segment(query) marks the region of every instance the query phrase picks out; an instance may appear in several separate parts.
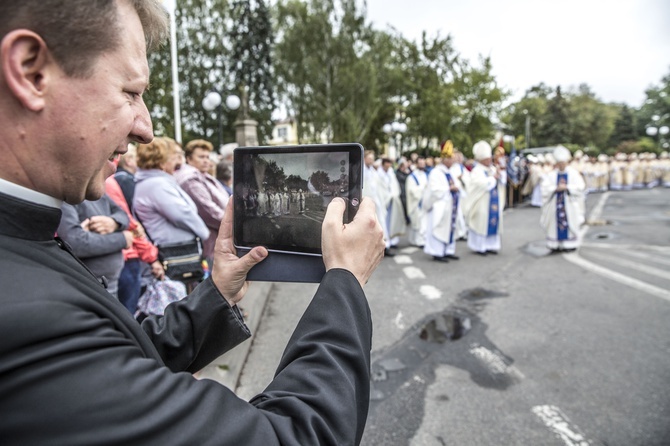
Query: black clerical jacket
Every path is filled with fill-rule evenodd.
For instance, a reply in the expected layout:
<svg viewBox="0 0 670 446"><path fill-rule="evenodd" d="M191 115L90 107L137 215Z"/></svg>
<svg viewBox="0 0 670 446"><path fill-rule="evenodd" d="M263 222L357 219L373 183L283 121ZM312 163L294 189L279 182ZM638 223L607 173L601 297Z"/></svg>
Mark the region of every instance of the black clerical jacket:
<svg viewBox="0 0 670 446"><path fill-rule="evenodd" d="M274 445L359 444L364 428L369 402L369 367L372 329L369 309L362 289L351 273L340 269L328 272L289 342L273 380L263 393L248 402L236 397L227 387L210 380L197 380L190 375L251 335L236 308L231 308L209 280L202 283L189 297L168 307L164 317L151 317L139 325L119 302L106 292L98 280L53 236L60 219L60 211L0 194L0 415L0 443L22 445L41 444L74 445Z"/></svg>

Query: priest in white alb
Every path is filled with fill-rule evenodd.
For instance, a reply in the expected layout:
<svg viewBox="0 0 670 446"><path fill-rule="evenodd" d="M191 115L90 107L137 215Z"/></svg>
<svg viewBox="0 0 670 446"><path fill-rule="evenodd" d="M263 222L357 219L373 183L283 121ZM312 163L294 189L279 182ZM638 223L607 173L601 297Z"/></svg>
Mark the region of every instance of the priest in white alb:
<svg viewBox="0 0 670 446"><path fill-rule="evenodd" d="M555 169L544 177L542 181L542 191L543 203L540 223L546 233L547 247L553 251L575 251L579 245L579 230L585 219L584 213L585 183L581 174L568 165L571 158L570 150L562 146L558 146L553 153L556 164Z"/></svg>
<svg viewBox="0 0 670 446"><path fill-rule="evenodd" d="M491 145L484 141L479 141L473 147L473 154L476 162L471 172L468 184L468 194L463 204L464 213L469 230L467 243L469 248L477 254L484 256L488 254L496 254L501 250L502 219L505 200L505 193L506 185L505 178L493 165Z"/></svg>
<svg viewBox="0 0 670 446"><path fill-rule="evenodd" d="M459 257L455 255L456 241L456 220L460 203L459 187L450 170L454 162L453 153L453 146L450 140L442 144L441 155L441 162L432 169L428 177L428 184L425 190L422 202L426 213L426 242L424 246L424 252L432 256L435 261L447 262L451 259L456 261Z"/></svg>
<svg viewBox="0 0 670 446"><path fill-rule="evenodd" d="M416 168L407 176L405 188L406 192L407 212L410 221L408 231L408 241L412 246L423 247L425 243L426 217L423 207L422 201L424 192L428 182L428 176L425 171L425 158L419 157L416 161Z"/></svg>

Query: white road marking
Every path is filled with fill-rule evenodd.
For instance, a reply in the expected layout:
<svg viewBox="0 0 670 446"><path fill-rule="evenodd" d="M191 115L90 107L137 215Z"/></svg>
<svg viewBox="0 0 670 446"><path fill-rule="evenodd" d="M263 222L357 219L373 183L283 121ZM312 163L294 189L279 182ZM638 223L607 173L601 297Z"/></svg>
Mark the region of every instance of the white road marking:
<svg viewBox="0 0 670 446"><path fill-rule="evenodd" d="M441 298L442 296L442 291L435 287L436 286L428 285L424 285L420 287L420 292L423 296L429 300L436 300Z"/></svg>
<svg viewBox="0 0 670 446"><path fill-rule="evenodd" d="M403 269L403 271L408 278L411 279L425 279L426 277L422 270L416 267L407 267Z"/></svg>
<svg viewBox="0 0 670 446"><path fill-rule="evenodd" d="M410 255L420 250L418 247L410 246L411 247L402 248L404 249L400 250L400 253L408 255Z"/></svg>
<svg viewBox="0 0 670 446"><path fill-rule="evenodd" d="M632 251L650 251L658 253L670 253L670 247L667 246L649 245L616 244L598 243L585 242L580 245L583 247L605 249L610 249Z"/></svg>
<svg viewBox="0 0 670 446"><path fill-rule="evenodd" d="M398 312L398 313L394 321L395 324L397 328L402 329L406 328L405 327L405 326L402 322L403 315L402 312Z"/></svg>
<svg viewBox="0 0 670 446"><path fill-rule="evenodd" d="M497 353L475 343L470 345L470 353L483 363L493 374L504 374L512 376L518 379L524 378L524 375L517 369L513 366L508 365L502 357Z"/></svg>
<svg viewBox="0 0 670 446"><path fill-rule="evenodd" d="M581 257L576 253L569 253L562 256L567 260L585 269L615 281L655 296L661 298L670 302L670 291L661 288L627 276L595 264Z"/></svg>
<svg viewBox="0 0 670 446"><path fill-rule="evenodd" d="M670 266L670 259L666 259L652 254L642 253L630 250L624 250L626 256L630 256L645 260L652 262Z"/></svg>
<svg viewBox="0 0 670 446"><path fill-rule="evenodd" d="M606 191L600 198L598 202L594 207L587 221L593 221L599 219L603 209L606 201L612 193ZM590 227L587 223L586 225L582 226L579 236L579 241L583 240L586 233Z"/></svg>
<svg viewBox="0 0 670 446"><path fill-rule="evenodd" d="M635 270L667 280L670 280L670 272L652 267L635 261L632 261L617 257L593 252L589 252L589 256L597 257L597 259L606 261L630 269Z"/></svg>
<svg viewBox="0 0 670 446"><path fill-rule="evenodd" d="M532 408L532 412L539 417L546 426L551 430L568 446L588 446L592 444L579 430L578 426L570 426L570 422L566 415L556 406L546 405L541 406L536 406Z"/></svg>
<svg viewBox="0 0 670 446"><path fill-rule="evenodd" d="M397 255L393 258L397 265L398 264L412 264L413 262L410 256L406 255Z"/></svg>

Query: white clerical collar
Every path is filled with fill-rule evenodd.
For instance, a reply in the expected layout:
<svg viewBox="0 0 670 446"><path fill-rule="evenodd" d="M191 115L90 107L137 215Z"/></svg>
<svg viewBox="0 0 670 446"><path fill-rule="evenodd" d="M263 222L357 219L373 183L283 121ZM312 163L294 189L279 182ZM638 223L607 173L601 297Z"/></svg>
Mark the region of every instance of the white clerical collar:
<svg viewBox="0 0 670 446"><path fill-rule="evenodd" d="M0 178L0 192L23 200L50 207L60 209L62 204L62 201L42 193L35 191Z"/></svg>

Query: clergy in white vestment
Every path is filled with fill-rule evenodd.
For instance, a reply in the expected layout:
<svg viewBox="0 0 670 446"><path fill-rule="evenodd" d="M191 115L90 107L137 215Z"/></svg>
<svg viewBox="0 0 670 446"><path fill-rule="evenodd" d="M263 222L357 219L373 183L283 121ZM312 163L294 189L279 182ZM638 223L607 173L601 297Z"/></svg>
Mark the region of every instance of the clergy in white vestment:
<svg viewBox="0 0 670 446"><path fill-rule="evenodd" d="M459 260L455 254L456 242L456 220L460 203L459 187L455 179L449 171L454 162L452 141L447 141L442 145L441 154L441 162L432 169L428 178L428 184L424 192L423 201L426 217L426 241L424 247L424 252L432 256L434 260L448 263L448 259Z"/></svg>
<svg viewBox="0 0 670 446"><path fill-rule="evenodd" d="M371 150L366 150L364 160L364 183L362 193L363 197L369 197L374 201L377 218L383 230L386 245L385 256L393 256L392 252L389 250L391 245L390 238L388 235L386 203L388 199L385 185L382 183L382 179L375 164L375 153Z"/></svg>
<svg viewBox="0 0 670 446"><path fill-rule="evenodd" d="M585 219L583 201L585 197L585 183L580 173L568 166L571 156L570 151L563 146L559 146L553 151L556 162L555 170L546 175L542 181L543 204L540 222L546 233L547 247L553 251L574 251L579 245L579 229Z"/></svg>
<svg viewBox="0 0 670 446"><path fill-rule="evenodd" d="M467 184L469 180L469 176L470 172L466 169L463 163L464 159L463 154L455 148L454 150L454 162L450 169L450 174L453 176L454 180L459 187L459 194L461 201L466 199L467 193ZM467 237L467 227L463 213L462 206L458 206L458 213L456 219L456 232L455 234L456 240L465 240Z"/></svg>
<svg viewBox="0 0 670 446"><path fill-rule="evenodd" d="M408 176L406 180L406 189L407 211L410 222L408 233L408 242L414 246L423 247L425 243L426 217L423 207L422 199L424 191L428 182L428 176L425 171L425 158L419 157L416 161L416 167Z"/></svg>
<svg viewBox="0 0 670 446"><path fill-rule="evenodd" d="M389 247L397 247L399 241L399 237L405 233L406 229L406 219L401 197L401 189L395 171L392 166L392 160L383 157L379 173L382 179L382 183L386 190L386 226L388 235Z"/></svg>
<svg viewBox="0 0 670 446"><path fill-rule="evenodd" d="M476 162L471 172L468 187L468 195L463 204L464 215L469 228L467 244L470 249L479 255L496 254L501 249L502 217L505 200L505 191L506 185L501 176L493 164L491 147L486 141L478 141L473 148L473 154Z"/></svg>

